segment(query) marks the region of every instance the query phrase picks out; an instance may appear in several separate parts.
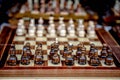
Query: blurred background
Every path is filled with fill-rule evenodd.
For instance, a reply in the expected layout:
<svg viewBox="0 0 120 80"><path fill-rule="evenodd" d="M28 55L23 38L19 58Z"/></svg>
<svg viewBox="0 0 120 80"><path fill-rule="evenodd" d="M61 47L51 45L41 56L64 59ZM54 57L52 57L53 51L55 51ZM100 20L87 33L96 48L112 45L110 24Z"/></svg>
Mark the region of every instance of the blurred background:
<svg viewBox="0 0 120 80"><path fill-rule="evenodd" d="M58 14L71 15L69 14L82 16L86 19L87 16L87 19L91 19L96 21L98 25L105 28L106 30L111 32L111 33L115 38L118 42L120 45L120 25L119 27L120 21L120 0L0 0L0 26L1 30L4 25L10 26L9 25L14 22L13 20L20 18L27 15L23 15L28 12L28 13L35 14L39 14L45 16L42 14L54 15ZM31 15L29 16L30 18L31 16ZM28 17L28 15L26 16ZM88 16L89 14L89 18ZM116 35L117 33L117 37Z"/></svg>

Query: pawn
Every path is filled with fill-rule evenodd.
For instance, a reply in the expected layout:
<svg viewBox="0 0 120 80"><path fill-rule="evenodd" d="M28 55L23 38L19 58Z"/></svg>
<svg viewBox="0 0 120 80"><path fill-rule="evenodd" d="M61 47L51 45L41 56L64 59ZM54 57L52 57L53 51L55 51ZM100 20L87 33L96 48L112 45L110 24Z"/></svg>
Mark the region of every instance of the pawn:
<svg viewBox="0 0 120 80"><path fill-rule="evenodd" d="M21 64L24 65L29 65L30 63L30 59L26 53L24 53L21 58Z"/></svg>
<svg viewBox="0 0 120 80"><path fill-rule="evenodd" d="M96 49L94 56L90 57L90 65L93 66L99 66L100 64L100 60L99 59L97 50Z"/></svg>
<svg viewBox="0 0 120 80"><path fill-rule="evenodd" d="M108 54L107 53L107 45L105 44L103 44L103 47L101 53L101 58L106 58Z"/></svg>
<svg viewBox="0 0 120 80"><path fill-rule="evenodd" d="M108 54L106 58L105 59L105 64L108 65L112 65L114 61L113 62L112 52L109 48L108 53Z"/></svg>
<svg viewBox="0 0 120 80"><path fill-rule="evenodd" d="M74 59L72 55L69 55L65 57L65 64L69 66L75 65L74 64Z"/></svg>
<svg viewBox="0 0 120 80"><path fill-rule="evenodd" d="M43 54L42 56L40 52L38 52L35 56L35 64L39 65L42 64L43 64Z"/></svg>
<svg viewBox="0 0 120 80"><path fill-rule="evenodd" d="M82 52L82 53L78 59L78 64L83 65L87 64L86 63L86 57L84 52Z"/></svg>
<svg viewBox="0 0 120 80"><path fill-rule="evenodd" d="M56 51L55 53L52 57L52 63L55 64L59 64L60 62L60 57L57 53Z"/></svg>
<svg viewBox="0 0 120 80"><path fill-rule="evenodd" d="M16 66L17 64L17 58L15 54L15 50L10 50L11 53L10 54L8 61L7 60L8 65L12 66Z"/></svg>
<svg viewBox="0 0 120 80"><path fill-rule="evenodd" d="M54 45L55 44L51 44L51 49L49 53L50 55L51 60L53 58L51 57L55 54Z"/></svg>
<svg viewBox="0 0 120 80"><path fill-rule="evenodd" d="M96 45L92 44L90 45L90 49L88 57L90 57L94 56L95 50L95 46Z"/></svg>
<svg viewBox="0 0 120 80"><path fill-rule="evenodd" d="M25 49L30 50L30 43L28 41L23 48L27 48Z"/></svg>
<svg viewBox="0 0 120 80"><path fill-rule="evenodd" d="M81 50L83 46L82 42L81 44L80 42L77 46L77 47L76 55L77 59L79 58L82 52L82 50Z"/></svg>

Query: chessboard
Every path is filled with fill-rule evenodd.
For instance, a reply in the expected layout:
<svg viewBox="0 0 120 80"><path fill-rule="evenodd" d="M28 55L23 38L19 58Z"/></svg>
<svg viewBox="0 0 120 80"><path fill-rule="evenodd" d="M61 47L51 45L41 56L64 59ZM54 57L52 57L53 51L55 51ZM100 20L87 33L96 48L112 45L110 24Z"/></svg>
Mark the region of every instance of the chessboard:
<svg viewBox="0 0 120 80"><path fill-rule="evenodd" d="M3 72L4 76L5 74L9 74L11 76L26 76L30 75L37 76L112 76L120 76L120 69L117 64L119 64L116 62L119 62L119 57L116 57L117 51L116 54L114 48L113 50L114 44L117 48L116 44L117 45L116 43L110 35L105 30L101 29L95 29L95 35L93 36L92 37L86 34L84 37L81 37L77 35L72 36L67 34L65 36L61 36L57 34L53 35L49 34L46 28L44 31L45 31L42 36L38 36L37 34L33 35L29 34L28 32L28 28L26 28L24 34L20 35L17 34L17 29L11 29L11 33L12 32L8 42L5 50L9 50L2 53L4 54L3 56L7 58L3 60L5 61L0 61L5 63L4 64L0 70L0 76ZM107 44L110 50L112 50L114 60L112 64L110 65L105 64L105 59L101 58L101 53L104 44ZM84 65L78 63L78 59L76 57L77 50L78 48L78 44L80 44L81 42L84 46L86 50L85 49L85 54L86 60ZM97 49L97 53L100 61L99 65L91 65L90 60L89 53L91 48L91 44L94 44L96 49ZM72 50L71 55L74 57L71 59L74 59L72 65L67 65L66 62L66 58L64 57L63 56L65 45L65 44L70 45L72 45ZM56 44L58 44L58 48L57 53L58 54L60 58L60 62L56 64L52 63L52 59L50 57L51 45L55 43ZM21 61L23 53L24 47L28 42L29 44L29 45L31 53L31 57L29 61L29 64L22 64ZM36 52L37 48L41 43L42 47L41 48L42 52L43 60L42 64L36 64L35 61ZM17 60L16 65L9 65L8 62L9 59L11 54L11 46L12 48L14 44L15 50L15 54L17 58ZM108 38L109 40L105 39ZM101 34L105 33L104 34L104 35ZM10 49L7 49L8 48Z"/></svg>

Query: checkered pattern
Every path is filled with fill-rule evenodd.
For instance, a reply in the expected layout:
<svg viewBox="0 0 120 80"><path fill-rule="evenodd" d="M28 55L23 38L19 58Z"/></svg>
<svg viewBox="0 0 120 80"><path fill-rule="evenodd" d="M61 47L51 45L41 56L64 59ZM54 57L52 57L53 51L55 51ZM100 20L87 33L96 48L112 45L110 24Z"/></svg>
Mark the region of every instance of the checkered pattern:
<svg viewBox="0 0 120 80"><path fill-rule="evenodd" d="M58 66L62 66L60 67L64 66L64 60L65 60L60 53L60 51L62 51L64 47L64 44L67 43L72 43L73 45L73 51L72 55L75 55L76 53L77 45L81 42L83 42L85 47L86 47L87 52L88 52L90 48L90 44L93 43L97 46L95 47L98 47L98 52L100 53L98 53L100 56L101 47L102 49L102 44L96 35L94 38L90 38L89 36L81 38L77 36L72 37L68 35L69 36L62 37L55 35L57 36L51 36L48 34L47 34L42 37L32 36L30 36L27 34L23 36L17 36L17 34L14 38L13 43L15 43L16 51L17 54L16 55L19 61L21 60L21 56L23 47L27 42L30 42L31 46L32 55L34 56L35 55L35 51L37 46L37 44L42 43L42 48L44 52L44 61L45 63L41 66L51 66L55 67ZM48 56L50 51L50 46L54 41L55 43L57 37L59 45L59 50L58 54L60 55L60 60L61 60L59 64L52 64L51 61ZM74 65L74 66L79 67L84 67L88 66L86 67L90 66L88 62L89 60L88 55L86 55L87 59L87 64L85 65L79 65L77 60L75 60ZM36 66L34 63L34 59L32 59L31 61L30 59L30 64L28 65L24 65L20 64L17 66L21 67L25 67ZM101 60L101 66L104 66L109 67L109 66L108 66L104 64L104 60ZM111 66L113 67L115 66L114 64L110 66L111 67Z"/></svg>

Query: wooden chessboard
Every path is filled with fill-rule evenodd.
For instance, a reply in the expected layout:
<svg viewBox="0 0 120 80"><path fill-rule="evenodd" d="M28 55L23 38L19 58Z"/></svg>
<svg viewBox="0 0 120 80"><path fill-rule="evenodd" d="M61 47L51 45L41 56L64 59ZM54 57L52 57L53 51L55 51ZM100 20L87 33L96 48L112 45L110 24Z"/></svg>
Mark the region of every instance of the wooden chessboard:
<svg viewBox="0 0 120 80"><path fill-rule="evenodd" d="M37 76L76 76L120 76L120 67L117 66L119 66L120 56L118 53L120 52L119 50L117 52L117 48L118 49L120 49L120 48L114 40L109 33L102 29L96 29L96 36L92 38L86 35L86 37L81 38L77 36L72 37L68 35L64 37L61 37L57 35L53 36L49 36L51 35L45 33L43 37L31 36L30 36L26 33L25 35L21 36L17 36L16 33L16 29L11 29L7 27L5 27L2 32L3 33L5 33L4 36L6 36L5 39L3 39L1 38L3 44L8 44L3 46L4 48L1 47L1 56L0 63L1 61L0 75L7 76L30 76L28 75ZM113 54L115 58L114 60L114 64L109 66L104 64L104 59L101 59L100 61L100 65L98 66L91 66L89 63L88 53L90 48L90 44L93 43L94 43L98 50L98 54L99 56L103 45L101 44L105 43L108 44L113 51ZM87 58L87 64L83 65L78 64L78 61L76 60L74 61L74 65L70 66L68 66L65 64L65 60L62 56L61 54L62 54L65 42L66 43L72 43L73 45L73 51L72 55L74 55L76 54L77 46L80 42L83 42L86 48L87 52L86 56ZM50 59L49 58L50 45L54 42L55 42L56 38L58 38L59 48L60 62L59 64L52 64ZM20 62L23 46L28 42L31 44L31 49L33 58L30 60L30 64L28 65L22 65ZM8 60L10 53L9 55L10 44L11 44L14 43L16 48L16 55L18 59L18 64L15 66L10 66L7 64L7 60ZM42 43L43 55L44 59L43 57L44 63L41 65L36 65L34 62L35 49L36 49L38 43ZM10 34L6 34L4 31L8 31L9 33Z"/></svg>

